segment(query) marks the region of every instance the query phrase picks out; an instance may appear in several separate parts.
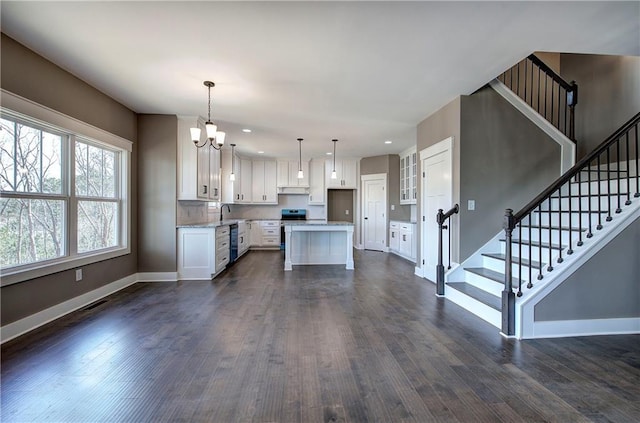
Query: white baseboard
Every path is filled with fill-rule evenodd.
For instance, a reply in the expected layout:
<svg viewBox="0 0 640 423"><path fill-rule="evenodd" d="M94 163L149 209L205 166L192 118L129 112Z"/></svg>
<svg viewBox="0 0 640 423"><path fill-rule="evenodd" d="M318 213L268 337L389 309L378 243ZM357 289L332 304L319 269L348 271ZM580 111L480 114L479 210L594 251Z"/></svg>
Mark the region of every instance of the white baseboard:
<svg viewBox="0 0 640 423"><path fill-rule="evenodd" d="M549 338L560 337L583 336L608 335L635 334L640 333L640 317L634 318L622 318L602 319L580 320L556 321L544 321L534 322L533 335L531 338Z"/></svg>
<svg viewBox="0 0 640 423"><path fill-rule="evenodd" d="M146 272L142 273L137 273L137 282L174 282L178 281L178 272Z"/></svg>
<svg viewBox="0 0 640 423"><path fill-rule="evenodd" d="M0 343L4 343L10 340L48 323L69 313L77 310L100 299L127 287L138 281L137 274L133 274L71 299L1 327L0 330Z"/></svg>

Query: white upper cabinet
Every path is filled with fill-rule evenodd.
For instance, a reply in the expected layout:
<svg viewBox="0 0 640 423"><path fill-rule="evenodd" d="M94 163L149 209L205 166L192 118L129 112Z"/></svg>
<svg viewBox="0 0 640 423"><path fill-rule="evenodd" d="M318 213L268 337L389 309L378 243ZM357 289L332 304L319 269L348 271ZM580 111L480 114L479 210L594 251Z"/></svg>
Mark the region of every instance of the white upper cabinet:
<svg viewBox="0 0 640 423"><path fill-rule="evenodd" d="M178 157L177 170L177 200L193 200L220 201L220 152L208 146L201 148L196 148L190 138L190 127L203 126L197 117L182 117L178 118L177 132L177 153Z"/></svg>
<svg viewBox="0 0 640 423"><path fill-rule="evenodd" d="M335 179L330 178L333 170L333 159L326 159L325 176L326 186L328 189L335 188L356 189L358 180L358 159L335 159L335 167L337 178Z"/></svg>
<svg viewBox="0 0 640 423"><path fill-rule="evenodd" d="M252 203L273 204L277 204L278 200L277 195L277 165L275 160L252 160L252 177L253 181L252 186Z"/></svg>
<svg viewBox="0 0 640 423"><path fill-rule="evenodd" d="M400 154L400 204L416 204L417 200L417 156L415 147L410 149L406 150Z"/></svg>
<svg viewBox="0 0 640 423"><path fill-rule="evenodd" d="M297 160L277 160L277 188L294 187L309 187L309 162L302 160L301 166L303 171L304 177L300 179L297 178L299 167Z"/></svg>
<svg viewBox="0 0 640 423"><path fill-rule="evenodd" d="M324 160L313 159L310 163L309 170L309 184L310 182L309 198L308 205L325 205L325 164Z"/></svg>

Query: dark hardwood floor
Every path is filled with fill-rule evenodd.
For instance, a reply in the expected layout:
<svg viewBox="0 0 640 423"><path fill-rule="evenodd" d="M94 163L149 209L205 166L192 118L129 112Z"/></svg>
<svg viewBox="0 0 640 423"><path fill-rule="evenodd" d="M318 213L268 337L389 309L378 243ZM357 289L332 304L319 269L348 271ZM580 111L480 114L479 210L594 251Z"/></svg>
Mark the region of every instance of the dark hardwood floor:
<svg viewBox="0 0 640 423"><path fill-rule="evenodd" d="M139 283L109 297L105 303L69 315L2 346L1 421L68 422L327 422L332 421L373 422L578 422L640 422L640 336L617 336L519 341L503 339L495 329L446 300L434 297L434 285L413 275L414 265L390 254L356 251L356 271L345 271L342 266L307 266L284 272L281 252L251 252L213 282Z"/></svg>

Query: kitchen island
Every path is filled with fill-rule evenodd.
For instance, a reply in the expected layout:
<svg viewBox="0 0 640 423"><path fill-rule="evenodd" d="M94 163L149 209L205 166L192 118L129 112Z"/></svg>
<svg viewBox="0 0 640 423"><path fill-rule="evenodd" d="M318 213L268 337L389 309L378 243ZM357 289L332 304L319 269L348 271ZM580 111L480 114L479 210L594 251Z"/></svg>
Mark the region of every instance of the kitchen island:
<svg viewBox="0 0 640 423"><path fill-rule="evenodd" d="M354 225L350 222L328 221L292 221L284 223L285 235L285 258L284 271L291 271L293 265L311 265L344 264L347 270L354 269L353 252L353 237Z"/></svg>

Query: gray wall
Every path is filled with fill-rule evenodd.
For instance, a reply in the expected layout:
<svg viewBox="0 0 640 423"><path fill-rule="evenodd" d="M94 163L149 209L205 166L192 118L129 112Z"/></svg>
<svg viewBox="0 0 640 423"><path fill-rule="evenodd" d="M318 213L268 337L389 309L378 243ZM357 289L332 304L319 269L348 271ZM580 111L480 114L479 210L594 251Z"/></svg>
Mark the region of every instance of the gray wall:
<svg viewBox="0 0 640 423"><path fill-rule="evenodd" d="M138 119L138 182L138 272L177 272L176 221L176 187L177 141L177 117L169 115L140 115Z"/></svg>
<svg viewBox="0 0 640 423"><path fill-rule="evenodd" d="M460 181L459 177L460 167L460 113L461 101L459 96L442 108L419 123L417 129L418 175L422 173L420 157L420 151L450 137L454 137L452 178L453 176L453 204L459 202L460 190ZM458 218L455 214L451 219L452 225L452 241L451 245L452 259L459 262L458 229ZM421 221L421 217L422 213L420 201L422 193L422 177L417 177L418 192L417 215L417 233L422 234ZM417 263L421 263L421 242L417 242ZM424 240L429 244L437 248L437 239L432 240Z"/></svg>
<svg viewBox="0 0 640 423"><path fill-rule="evenodd" d="M81 283L75 282L75 270L66 271L0 288L1 324L5 325L137 272L137 179L136 175L137 147L137 117L134 112L8 37L2 34L0 82L2 88L134 142L132 157L132 197L131 254L108 260L83 267L83 279Z"/></svg>
<svg viewBox="0 0 640 423"><path fill-rule="evenodd" d="M529 202L559 176L560 162L560 146L487 85L470 96L463 96L461 104L460 197L460 259L464 260L502 229L503 216L507 207L517 211ZM475 211L467 211L467 202L471 199L475 200Z"/></svg>
<svg viewBox="0 0 640 423"><path fill-rule="evenodd" d="M640 218L636 220L605 247L597 253L563 283L555 289L535 306L534 321L552 321L640 317L640 251Z"/></svg>
<svg viewBox="0 0 640 423"><path fill-rule="evenodd" d="M582 157L592 150L634 115L640 111L640 58L636 57L570 54L561 54L561 75L568 81L575 80L579 88L579 97L575 112L576 118L576 136L578 143L578 158Z"/></svg>
<svg viewBox="0 0 640 423"><path fill-rule="evenodd" d="M360 164L360 175L383 174L387 174L387 215L390 220L405 221L409 221L411 216L410 205L400 205L400 159L399 155L384 155L371 157L361 159ZM395 210L390 210L393 204Z"/></svg>
<svg viewBox="0 0 640 423"><path fill-rule="evenodd" d="M327 220L332 221L341 221L354 222L354 210L355 206L354 197L355 190L341 189L328 189L327 206ZM347 209L349 214L346 214Z"/></svg>

